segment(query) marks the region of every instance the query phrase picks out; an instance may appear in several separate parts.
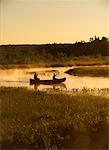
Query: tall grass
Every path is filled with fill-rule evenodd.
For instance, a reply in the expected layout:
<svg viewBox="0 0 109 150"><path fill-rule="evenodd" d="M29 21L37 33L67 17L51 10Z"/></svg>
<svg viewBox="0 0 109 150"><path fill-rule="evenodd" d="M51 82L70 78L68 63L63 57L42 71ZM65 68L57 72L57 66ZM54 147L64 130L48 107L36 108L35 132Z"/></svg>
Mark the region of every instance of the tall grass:
<svg viewBox="0 0 109 150"><path fill-rule="evenodd" d="M103 97L97 96L92 96L87 93L83 95L78 95L80 94L75 95L59 94L52 94L44 92L28 90L23 88L5 88L1 87L0 90L1 119L0 128L1 136L0 140L2 149L61 149L99 149L105 150L103 149L108 149L108 134L109 116L108 107L109 101Z"/></svg>
<svg viewBox="0 0 109 150"><path fill-rule="evenodd" d="M11 61L5 61L6 59L1 58L4 60L0 62L0 68L4 69L11 68L22 68L39 67L56 67L73 66L86 66L103 65L108 65L109 63L109 57L107 56L81 56L75 57L77 56L72 56L66 57L68 56L55 57L55 58L52 56L50 54L49 58L48 55L45 55L41 57L36 57L36 60L32 61L28 60L19 62L19 61L16 60L18 59L14 60L17 61L16 63L12 61L16 58L13 58L12 56Z"/></svg>

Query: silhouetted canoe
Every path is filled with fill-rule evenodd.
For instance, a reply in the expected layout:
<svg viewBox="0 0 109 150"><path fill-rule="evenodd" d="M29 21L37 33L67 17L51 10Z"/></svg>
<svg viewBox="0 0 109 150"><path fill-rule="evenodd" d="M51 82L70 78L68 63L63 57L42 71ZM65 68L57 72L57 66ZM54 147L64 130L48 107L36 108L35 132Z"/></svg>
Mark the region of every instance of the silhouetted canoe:
<svg viewBox="0 0 109 150"><path fill-rule="evenodd" d="M41 84L50 85L55 84L59 84L65 81L66 79L67 78L62 78L62 79L48 80L38 80L30 79L30 85L35 84Z"/></svg>

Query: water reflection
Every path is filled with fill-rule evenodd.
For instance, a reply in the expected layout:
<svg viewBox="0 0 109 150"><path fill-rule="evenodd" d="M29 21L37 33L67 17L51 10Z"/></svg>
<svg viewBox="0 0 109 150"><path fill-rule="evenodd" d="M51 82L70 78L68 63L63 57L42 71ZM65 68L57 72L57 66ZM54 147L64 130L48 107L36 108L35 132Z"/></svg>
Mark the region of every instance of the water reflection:
<svg viewBox="0 0 109 150"><path fill-rule="evenodd" d="M53 85L50 85L48 87L50 87L50 89L52 89L54 92L55 90L63 90L66 89L67 90L66 84L63 83L60 83L60 84L53 84ZM34 90L40 90L40 86L45 86L40 84L35 84L33 85L34 86ZM47 86L47 85L46 86Z"/></svg>

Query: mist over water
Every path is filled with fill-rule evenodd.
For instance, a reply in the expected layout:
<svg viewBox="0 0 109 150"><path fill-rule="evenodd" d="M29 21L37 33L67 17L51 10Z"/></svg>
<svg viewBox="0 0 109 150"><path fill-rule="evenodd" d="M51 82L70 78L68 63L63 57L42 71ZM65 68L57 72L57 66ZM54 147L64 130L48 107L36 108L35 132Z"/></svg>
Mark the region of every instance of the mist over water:
<svg viewBox="0 0 109 150"><path fill-rule="evenodd" d="M39 68L21 69L6 69L0 70L0 86L11 87L25 87L30 89L34 89L36 88L39 90L59 89L61 90L70 91L73 89L81 89L85 87L86 88L90 88L90 89L94 88L98 88L100 89L105 88L109 88L109 78L107 77L86 77L88 76L80 77L66 74L65 71L68 71L66 70L71 69L75 67L56 67L54 68ZM37 73L39 78L43 80L44 79L52 79L53 75L53 73L56 73L56 77L59 78L61 78L66 77L66 81L64 83L57 85L41 85L37 87L33 85L34 86L30 86L29 80L31 79L29 78L33 78L34 74L35 71Z"/></svg>

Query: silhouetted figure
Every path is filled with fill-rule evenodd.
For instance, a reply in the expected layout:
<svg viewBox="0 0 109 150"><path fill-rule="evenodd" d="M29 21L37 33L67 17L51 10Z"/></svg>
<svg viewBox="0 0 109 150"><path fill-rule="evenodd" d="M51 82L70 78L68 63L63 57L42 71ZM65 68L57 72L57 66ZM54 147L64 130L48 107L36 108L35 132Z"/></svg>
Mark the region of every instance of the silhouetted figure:
<svg viewBox="0 0 109 150"><path fill-rule="evenodd" d="M54 72L53 76L53 80L57 79L56 78L55 79L56 75Z"/></svg>
<svg viewBox="0 0 109 150"><path fill-rule="evenodd" d="M34 77L35 81L37 78L37 74L35 72Z"/></svg>
<svg viewBox="0 0 109 150"><path fill-rule="evenodd" d="M39 80L38 76L35 72L34 77L34 79L37 80Z"/></svg>

